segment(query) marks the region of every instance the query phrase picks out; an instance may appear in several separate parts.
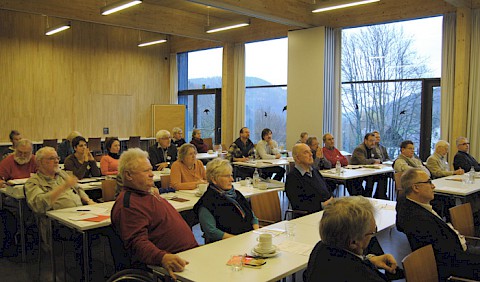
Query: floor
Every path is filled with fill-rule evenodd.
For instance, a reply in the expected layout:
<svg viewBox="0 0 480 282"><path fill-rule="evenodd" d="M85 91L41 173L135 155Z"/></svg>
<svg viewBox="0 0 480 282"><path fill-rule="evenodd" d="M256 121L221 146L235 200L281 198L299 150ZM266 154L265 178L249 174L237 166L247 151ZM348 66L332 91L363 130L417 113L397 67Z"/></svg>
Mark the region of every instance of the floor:
<svg viewBox="0 0 480 282"><path fill-rule="evenodd" d="M41 281L52 281L50 260L46 252L42 251L41 260L41 270L39 275L38 266L38 248L37 244L30 244L27 251L27 263L21 263L20 256L6 257L0 258L0 280L5 281L16 281L20 282ZM113 266L108 245L101 240L95 240L92 249L93 265L98 266L93 269L92 281L106 281L113 272ZM396 259L401 267L401 261L410 251L409 245L405 235L393 228L390 230L385 230L377 235L378 240L386 253L391 253ZM73 256L72 247L66 247L67 281L78 281L77 275L80 268L77 265ZM57 281L65 281L64 276L64 269L63 265L60 245L56 247L57 275ZM203 244L202 232L199 225L193 226L193 232L199 244ZM302 281L302 272L298 272L294 280L291 276L287 278L287 281ZM35 241L36 233L32 230L26 238L30 242ZM282 194L280 198L283 211L288 204ZM102 262L105 252L105 268Z"/></svg>

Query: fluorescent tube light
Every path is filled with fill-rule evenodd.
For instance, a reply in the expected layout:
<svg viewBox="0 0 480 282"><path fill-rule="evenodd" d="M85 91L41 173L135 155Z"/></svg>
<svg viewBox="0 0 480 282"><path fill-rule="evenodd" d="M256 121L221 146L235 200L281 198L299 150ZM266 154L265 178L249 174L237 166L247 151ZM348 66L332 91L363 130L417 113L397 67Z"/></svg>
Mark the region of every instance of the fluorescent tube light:
<svg viewBox="0 0 480 282"><path fill-rule="evenodd" d="M206 33L213 33L228 30L242 27L250 25L250 21L244 21L242 22L226 23L221 25L209 27L206 27Z"/></svg>
<svg viewBox="0 0 480 282"><path fill-rule="evenodd" d="M102 8L101 9L101 14L104 15L108 15L119 11L142 3L142 0L121 0L123 1L118 1L110 4Z"/></svg>
<svg viewBox="0 0 480 282"><path fill-rule="evenodd" d="M138 45L138 47L143 47L152 45L157 44L164 43L168 41L165 39L157 39L159 40L155 40L140 42Z"/></svg>
<svg viewBox="0 0 480 282"><path fill-rule="evenodd" d="M45 35L49 36L60 32L70 28L71 27L71 23L69 22L67 22L47 29L45 33Z"/></svg>
<svg viewBox="0 0 480 282"><path fill-rule="evenodd" d="M341 4L337 2L338 3L330 3L327 7L325 3L312 11L313 13L329 11L331 10L345 8L350 7L367 4L381 1L379 0L360 0L362 1L349 2L345 3L345 2Z"/></svg>

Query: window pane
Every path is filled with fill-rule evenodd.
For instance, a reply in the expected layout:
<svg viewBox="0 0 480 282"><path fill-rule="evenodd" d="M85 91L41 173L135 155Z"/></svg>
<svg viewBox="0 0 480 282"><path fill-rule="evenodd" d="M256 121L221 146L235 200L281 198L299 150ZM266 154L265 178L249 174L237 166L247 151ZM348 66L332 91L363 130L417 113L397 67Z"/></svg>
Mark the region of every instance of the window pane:
<svg viewBox="0 0 480 282"><path fill-rule="evenodd" d="M286 111L283 110L287 103L287 87L274 87L272 88L247 88L245 100L246 104L246 126L251 130L250 138L253 143L257 143L261 138L261 132L264 128L268 128L272 130L274 140L278 142L279 146L285 147L286 143Z"/></svg>
<svg viewBox="0 0 480 282"><path fill-rule="evenodd" d="M198 101L197 124L197 128L201 130L202 134L202 138L212 138L212 140L215 140L215 94L210 94L206 95L198 95Z"/></svg>
<svg viewBox="0 0 480 282"><path fill-rule="evenodd" d="M433 87L433 95L432 116L432 126L431 143L430 154L434 153L435 144L440 140L441 116L441 87L439 86L437 87Z"/></svg>
<svg viewBox="0 0 480 282"><path fill-rule="evenodd" d="M223 48L215 48L206 50L191 52L188 53L188 89L217 88L222 88L222 64Z"/></svg>
<svg viewBox="0 0 480 282"><path fill-rule="evenodd" d="M288 38L283 38L279 39L250 43L245 45L245 72L246 78L245 80L246 86L275 85L287 85L288 41Z"/></svg>

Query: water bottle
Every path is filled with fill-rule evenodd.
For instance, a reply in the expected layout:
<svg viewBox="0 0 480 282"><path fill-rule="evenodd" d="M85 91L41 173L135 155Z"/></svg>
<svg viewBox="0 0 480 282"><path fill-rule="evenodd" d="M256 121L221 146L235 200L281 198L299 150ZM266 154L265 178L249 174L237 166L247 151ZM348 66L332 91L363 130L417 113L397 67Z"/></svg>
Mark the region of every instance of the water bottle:
<svg viewBox="0 0 480 282"><path fill-rule="evenodd" d="M258 183L260 182L260 177L257 169L255 169L253 176L253 187L258 187Z"/></svg>
<svg viewBox="0 0 480 282"><path fill-rule="evenodd" d="M470 171L469 174L468 179L469 177L469 184L474 184L475 178L475 170L473 166L472 166Z"/></svg>
<svg viewBox="0 0 480 282"><path fill-rule="evenodd" d="M341 173L341 164L339 160L337 160L335 167L336 173L339 174Z"/></svg>
<svg viewBox="0 0 480 282"><path fill-rule="evenodd" d="M220 154L222 153L223 149L221 144L219 144L217 148L217 153Z"/></svg>

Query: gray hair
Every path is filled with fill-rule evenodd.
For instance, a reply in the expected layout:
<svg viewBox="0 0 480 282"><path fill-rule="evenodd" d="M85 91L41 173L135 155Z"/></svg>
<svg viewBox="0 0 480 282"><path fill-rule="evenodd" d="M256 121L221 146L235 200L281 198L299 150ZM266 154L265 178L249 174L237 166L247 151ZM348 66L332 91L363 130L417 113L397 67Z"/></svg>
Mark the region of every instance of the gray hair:
<svg viewBox="0 0 480 282"><path fill-rule="evenodd" d="M139 148L131 148L121 154L119 161L119 174L121 175L122 179L125 179L124 175L126 171L131 171L137 168L139 163L135 160L147 158L145 159L148 159L148 153L144 151Z"/></svg>
<svg viewBox="0 0 480 282"><path fill-rule="evenodd" d="M189 149L192 148L197 154L197 150L196 148L193 144L189 143L184 143L178 150L178 157L177 155L178 160L179 160L183 162L187 154Z"/></svg>
<svg viewBox="0 0 480 282"><path fill-rule="evenodd" d="M321 220L319 228L321 240L326 244L349 250L352 241L358 241L363 239L370 229L371 222L374 218L375 209L369 200L361 196L349 196L351 197L346 197L334 199L332 203L326 206Z"/></svg>
<svg viewBox="0 0 480 282"><path fill-rule="evenodd" d="M178 133L183 133L183 130L182 129L178 127L174 127L172 130L172 132L174 135Z"/></svg>
<svg viewBox="0 0 480 282"><path fill-rule="evenodd" d="M311 137L309 137L306 142L306 143L308 146L312 146L314 140L317 140L317 137L313 136Z"/></svg>
<svg viewBox="0 0 480 282"><path fill-rule="evenodd" d="M299 144L295 144L292 149L292 156L295 158L299 153L300 152L300 148L304 145L308 147L309 146L303 143L297 143Z"/></svg>
<svg viewBox="0 0 480 282"><path fill-rule="evenodd" d="M401 185L404 192L407 195L411 194L413 190L412 189L414 184L416 184L418 177L421 172L425 173L424 169L418 168L411 168L403 172L403 173L401 177Z"/></svg>
<svg viewBox="0 0 480 282"><path fill-rule="evenodd" d="M436 150L440 147L449 147L450 145L447 141L443 140L439 140L435 145L435 150Z"/></svg>
<svg viewBox="0 0 480 282"><path fill-rule="evenodd" d="M224 159L217 158L207 163L206 170L206 175L207 181L211 183L215 180L215 182L218 178L218 176L228 170L231 171L233 170L231 165L229 161L226 159Z"/></svg>
<svg viewBox="0 0 480 282"><path fill-rule="evenodd" d="M194 138L197 133L201 133L201 130L199 129L193 129L192 134L192 138Z"/></svg>
<svg viewBox="0 0 480 282"><path fill-rule="evenodd" d="M83 135L79 132L77 131L72 131L66 138L70 143L73 139L74 138L78 136L79 136Z"/></svg>
<svg viewBox="0 0 480 282"><path fill-rule="evenodd" d="M156 138L158 142L158 138L159 139L167 137L170 137L170 132L166 130L159 130L156 134Z"/></svg>
<svg viewBox="0 0 480 282"><path fill-rule="evenodd" d="M52 147L46 146L41 148L36 152L35 157L37 163L39 162L45 157L46 153L50 152L54 152L56 153L55 149Z"/></svg>
<svg viewBox="0 0 480 282"><path fill-rule="evenodd" d="M462 140L469 140L465 137L461 136L457 138L456 141L456 146L459 146Z"/></svg>
<svg viewBox="0 0 480 282"><path fill-rule="evenodd" d="M27 139L22 139L18 142L17 147L24 146L30 146L32 148L33 146L31 141Z"/></svg>

